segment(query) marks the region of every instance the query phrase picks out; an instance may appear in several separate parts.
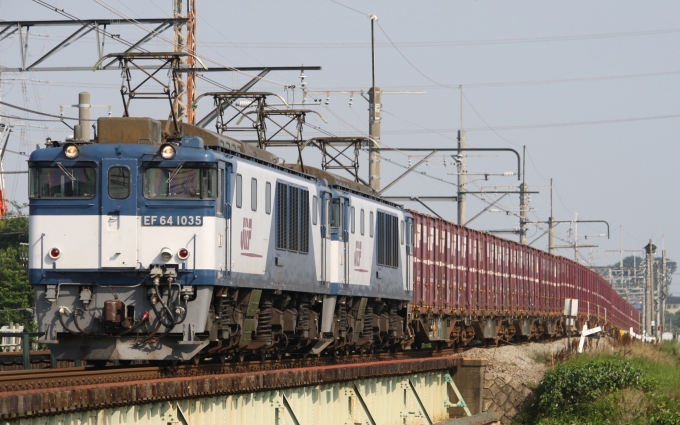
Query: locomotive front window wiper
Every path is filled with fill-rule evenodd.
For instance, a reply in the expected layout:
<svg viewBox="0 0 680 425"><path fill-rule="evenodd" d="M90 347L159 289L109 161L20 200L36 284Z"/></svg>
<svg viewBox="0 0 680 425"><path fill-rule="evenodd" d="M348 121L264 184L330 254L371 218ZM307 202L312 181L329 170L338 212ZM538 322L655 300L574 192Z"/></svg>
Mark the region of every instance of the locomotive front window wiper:
<svg viewBox="0 0 680 425"><path fill-rule="evenodd" d="M180 163L176 169L171 173L166 181L167 184L170 184L173 178L177 175L184 165L184 163Z"/></svg>
<svg viewBox="0 0 680 425"><path fill-rule="evenodd" d="M62 163L58 162L56 164L61 170L72 182L76 180L76 177L64 167L63 167Z"/></svg>

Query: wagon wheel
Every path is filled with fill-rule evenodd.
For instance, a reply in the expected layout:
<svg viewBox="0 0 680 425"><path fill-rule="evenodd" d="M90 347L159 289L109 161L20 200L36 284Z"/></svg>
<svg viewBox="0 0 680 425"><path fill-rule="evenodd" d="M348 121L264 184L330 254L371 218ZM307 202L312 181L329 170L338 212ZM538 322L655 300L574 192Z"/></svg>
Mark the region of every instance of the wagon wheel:
<svg viewBox="0 0 680 425"><path fill-rule="evenodd" d="M516 330L514 326L510 325L511 326L504 326L504 333L505 337L504 339L508 342L515 336L516 332Z"/></svg>
<svg viewBox="0 0 680 425"><path fill-rule="evenodd" d="M465 346L465 345L469 344L469 342L473 340L475 335L474 329L470 326L464 326L466 327L462 327L462 331L460 335L461 343L461 345Z"/></svg>

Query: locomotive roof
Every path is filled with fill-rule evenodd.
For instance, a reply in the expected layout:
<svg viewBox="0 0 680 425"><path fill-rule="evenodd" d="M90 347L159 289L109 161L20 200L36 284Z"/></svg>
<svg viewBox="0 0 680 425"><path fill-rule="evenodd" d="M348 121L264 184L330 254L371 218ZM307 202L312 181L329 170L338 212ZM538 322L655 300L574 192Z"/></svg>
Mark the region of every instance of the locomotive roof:
<svg viewBox="0 0 680 425"><path fill-rule="evenodd" d="M98 121L98 129L97 142L101 144L136 144L142 141L159 144L166 140L166 130L173 122L168 120L157 120L145 117L100 117ZM204 142L204 146L217 146L253 157L275 164L279 163L278 157L271 153L227 136L221 135L197 126L182 122L178 122L180 135L200 137Z"/></svg>
<svg viewBox="0 0 680 425"><path fill-rule="evenodd" d="M297 172L326 180L330 186L337 186L372 197L376 196L373 190L362 184L317 168L299 164L285 164L274 154L241 141L188 123L178 122L180 135L201 137L206 147L218 147L243 154L245 156L278 165ZM157 120L146 117L100 117L98 121L98 129L97 142L101 144L136 144L142 141L159 144L163 142L172 123L170 120Z"/></svg>
<svg viewBox="0 0 680 425"><path fill-rule="evenodd" d="M362 184L340 176L335 175L323 170L310 166L299 164L284 164L283 166L290 169L319 178L325 179L330 186L340 186L366 195L373 196L376 194L368 187Z"/></svg>

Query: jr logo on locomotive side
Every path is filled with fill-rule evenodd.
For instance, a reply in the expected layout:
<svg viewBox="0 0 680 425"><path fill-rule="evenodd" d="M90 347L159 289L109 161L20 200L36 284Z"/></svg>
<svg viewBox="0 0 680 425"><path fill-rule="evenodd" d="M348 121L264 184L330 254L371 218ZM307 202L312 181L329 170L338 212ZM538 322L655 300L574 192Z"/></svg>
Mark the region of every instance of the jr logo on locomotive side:
<svg viewBox="0 0 680 425"><path fill-rule="evenodd" d="M241 232L240 245L242 250L250 250L250 243L252 236L252 218L243 218L243 228Z"/></svg>

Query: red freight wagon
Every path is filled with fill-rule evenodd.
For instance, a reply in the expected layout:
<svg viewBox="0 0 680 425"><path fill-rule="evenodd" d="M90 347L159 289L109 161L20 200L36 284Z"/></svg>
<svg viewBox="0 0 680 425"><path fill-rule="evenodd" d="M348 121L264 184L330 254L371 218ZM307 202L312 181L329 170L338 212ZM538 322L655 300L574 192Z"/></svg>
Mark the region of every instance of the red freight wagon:
<svg viewBox="0 0 680 425"><path fill-rule="evenodd" d="M546 335L559 336L567 332L563 316L564 298L577 298L579 302L579 315L576 324L578 330L587 322L591 327L598 325L619 329L638 328L639 313L612 289L602 277L579 263L485 233L458 226L450 222L414 211L410 211L414 218L413 234L414 270L413 300L411 306L416 340L447 344L466 343L475 338L491 340L508 339L516 335L525 338L536 338Z"/></svg>

